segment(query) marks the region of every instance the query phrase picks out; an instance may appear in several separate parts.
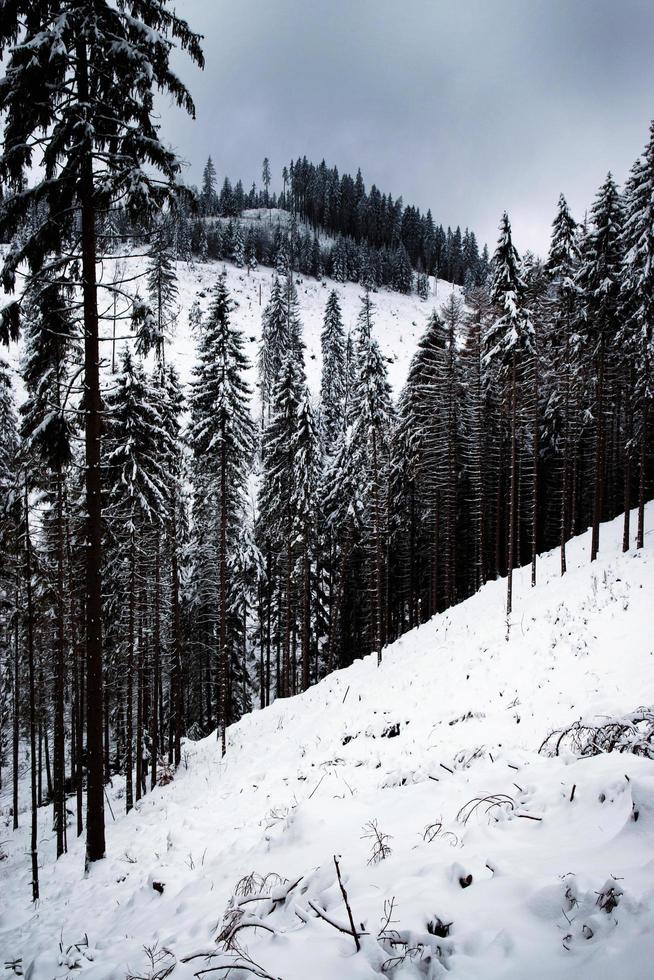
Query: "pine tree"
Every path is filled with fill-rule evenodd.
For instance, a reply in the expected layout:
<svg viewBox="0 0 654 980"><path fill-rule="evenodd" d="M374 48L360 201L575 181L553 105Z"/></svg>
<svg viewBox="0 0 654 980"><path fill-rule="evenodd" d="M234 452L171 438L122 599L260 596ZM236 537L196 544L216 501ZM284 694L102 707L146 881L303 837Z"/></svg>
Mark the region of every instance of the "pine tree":
<svg viewBox="0 0 654 980"><path fill-rule="evenodd" d="M230 581L229 555L238 539L242 499L255 444L255 431L249 408L250 390L243 376L249 365L243 350L243 335L231 323L231 305L224 273L219 279L201 337L195 378L190 399L192 421L189 436L197 467L196 475L208 505L208 513L218 526L217 569L217 641L219 676L219 726L217 734L223 755L226 750L226 728L230 721L228 701L234 638L228 631L228 612L234 595Z"/></svg>
<svg viewBox="0 0 654 980"><path fill-rule="evenodd" d="M370 545L372 578L370 589L372 603L371 616L371 648L377 653L377 663L381 663L383 646L385 642L385 621L386 609L384 584L385 580L384 558L385 546L386 485L391 411L390 389L386 375L386 367L378 345L372 334L374 308L367 292L362 299L358 325L357 370L352 412L353 422L353 450L357 456L366 488L368 515L367 522Z"/></svg>
<svg viewBox="0 0 654 980"><path fill-rule="evenodd" d="M146 270L148 296L150 308L137 337L137 352L145 357L153 349L158 360L165 362L165 343L170 339L177 316L176 304L178 295L177 276L172 253L169 230L164 222L159 222L155 232Z"/></svg>
<svg viewBox="0 0 654 980"><path fill-rule="evenodd" d="M271 176L270 165L268 157L264 157L262 168L262 182L264 186L264 200L265 206L269 206L269 187L271 180Z"/></svg>
<svg viewBox="0 0 654 980"><path fill-rule="evenodd" d="M510 488L509 511L507 596L507 629L510 624L510 617L512 610L512 574L516 561L517 509L517 438L520 371L524 366L525 360L533 354L533 330L528 311L524 305L525 285L522 276L521 260L512 240L511 227L508 215L504 213L500 226L500 236L493 261L491 296L497 310L497 317L486 332L485 341L487 363L497 362L508 376L507 380L510 409L510 451L509 472Z"/></svg>
<svg viewBox="0 0 654 980"><path fill-rule="evenodd" d="M235 231L232 254L234 264L238 268L242 268L245 264L245 245L240 224L238 224Z"/></svg>
<svg viewBox="0 0 654 980"><path fill-rule="evenodd" d="M216 213L216 171L211 156L209 156L203 172L201 196L201 204L202 210L205 215L212 215Z"/></svg>
<svg viewBox="0 0 654 980"><path fill-rule="evenodd" d="M341 310L337 292L332 289L327 301L321 335L322 367L320 399L321 410L320 418L322 441L328 452L334 447L337 438L345 424L345 400L346 368L345 364L346 348L345 332L343 327Z"/></svg>
<svg viewBox="0 0 654 980"><path fill-rule="evenodd" d="M654 350L654 121L650 126L650 137L643 154L632 168L625 190L625 215L622 248L624 255L623 275L620 302L622 324L619 337L621 346L633 364L634 388L632 398L636 419L633 442L638 445L639 469L637 547L642 549L644 542L644 511L646 495L646 478L647 450L654 398L654 376L653 372ZM628 516L630 503L625 500L625 545L628 546L629 533Z"/></svg>
<svg viewBox="0 0 654 980"><path fill-rule="evenodd" d="M595 432L595 460L593 470L593 510L591 548L591 561L596 559L599 549L600 524L604 517L607 418L610 408L610 396L616 337L619 329L619 300L622 254L622 234L623 212L619 191L610 173L597 194L591 213L592 225L584 241L578 278L579 286L583 292L584 302L580 323L580 330L593 366L593 412Z"/></svg>
<svg viewBox="0 0 654 980"><path fill-rule="evenodd" d="M561 575L566 573L566 542L570 535L571 510L570 497L571 460L578 437L577 429L576 406L578 398L578 363L574 331L578 304L578 295L575 283L579 258L577 225L570 213L564 196L560 194L557 213L553 223L551 243L546 270L550 280L550 288L547 300L548 332L546 346L556 377L556 384L546 402L545 417L549 424L560 429L557 441L557 447L561 470L560 487L559 539L561 559Z"/></svg>
<svg viewBox="0 0 654 980"><path fill-rule="evenodd" d="M280 638L281 662L277 669L277 695L287 696L294 690L295 665L292 661L292 636L295 619L294 573L296 554L295 542L297 485L296 452L298 437L299 408L303 398L305 382L303 367L296 350L289 347L272 390L270 420L264 432L262 452L262 473L258 519L260 539L265 543L261 551L273 553L279 576L278 589L279 598L277 630Z"/></svg>

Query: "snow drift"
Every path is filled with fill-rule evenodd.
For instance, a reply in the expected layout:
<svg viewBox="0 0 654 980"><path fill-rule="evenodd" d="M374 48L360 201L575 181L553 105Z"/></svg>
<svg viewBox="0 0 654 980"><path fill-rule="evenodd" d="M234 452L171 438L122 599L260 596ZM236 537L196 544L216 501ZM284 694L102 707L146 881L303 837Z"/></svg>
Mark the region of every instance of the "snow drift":
<svg viewBox="0 0 654 980"><path fill-rule="evenodd" d="M30 903L27 820L17 834L1 831L5 860L0 863L0 947L4 963L36 980L68 976L80 969L90 978L187 978L210 969L215 977L269 976L286 980L450 976L454 980L563 977L634 980L650 975L654 946L654 762L644 754L613 751L581 757L570 740L563 739L557 756L538 751L549 734L581 719L591 724L630 716L653 700L654 642L651 631L654 578L654 534L647 534L645 550L620 553L621 521L602 527L600 561L588 564L588 535L570 541L568 575L559 578L557 551L539 561L539 585L531 590L528 568L515 574L514 613L507 643L503 581L488 583L477 595L405 636L386 650L380 669L370 656L299 696L252 713L230 729L225 760L214 738L184 745L182 765L173 782L145 797L126 818L120 781L109 788L108 858L83 878L83 841L69 840L69 853L55 864L49 810L40 812L41 902ZM2 820L8 824L8 799L2 799Z"/></svg>

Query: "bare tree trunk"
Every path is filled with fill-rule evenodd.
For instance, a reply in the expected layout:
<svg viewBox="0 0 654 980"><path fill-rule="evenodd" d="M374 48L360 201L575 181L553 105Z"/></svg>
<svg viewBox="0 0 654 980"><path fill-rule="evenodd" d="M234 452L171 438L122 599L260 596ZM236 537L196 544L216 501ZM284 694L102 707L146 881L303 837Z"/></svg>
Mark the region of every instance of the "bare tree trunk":
<svg viewBox="0 0 654 980"><path fill-rule="evenodd" d="M383 563L380 518L379 483L379 472L377 434L373 429L372 437L373 473L374 523L375 571L375 605L374 628L374 647L377 653L377 664L380 665L382 660L382 603L383 599L382 584L382 567Z"/></svg>
<svg viewBox="0 0 654 980"><path fill-rule="evenodd" d="M57 555L57 591L54 690L54 822L56 830L56 855L58 859L65 851L65 785L64 726L65 615L64 610L64 520L62 474L60 469L56 475L57 511L56 515Z"/></svg>
<svg viewBox="0 0 654 980"><path fill-rule="evenodd" d="M649 403L646 403L643 413L643 417L641 421L640 446L639 478L638 516L637 539L637 548L642 549L644 545L644 527L645 493L646 457L648 423L649 419Z"/></svg>
<svg viewBox="0 0 654 980"><path fill-rule="evenodd" d="M173 703L171 707L173 723L173 751L174 763L176 767L181 763L182 699L182 664L179 583L179 575L177 551L178 546L177 533L176 499L173 503L171 557L172 595L173 637L173 654L172 687Z"/></svg>
<svg viewBox="0 0 654 980"><path fill-rule="evenodd" d="M150 735L151 739L151 761L150 784L152 790L157 785L157 761L159 745L159 699L160 677L160 643L161 631L160 616L161 594L160 543L159 528L155 527L154 533L155 539L155 591L154 596L153 679L153 688Z"/></svg>
<svg viewBox="0 0 654 980"><path fill-rule="evenodd" d="M135 533L133 529L130 536L130 587L128 621L128 649L126 691L126 723L125 756L126 800L126 813L132 809L134 800L133 793L133 742L134 738L133 723L133 678L134 670L135 632L136 579Z"/></svg>
<svg viewBox="0 0 654 980"><path fill-rule="evenodd" d="M512 600L513 570L515 558L515 550L517 479L516 454L517 396L516 367L516 356L514 351L512 356L511 373L511 435L510 468L509 524L508 535L507 601L507 635L510 624L510 618L512 611Z"/></svg>
<svg viewBox="0 0 654 980"><path fill-rule="evenodd" d="M29 686L30 761L31 811L31 840L32 900L37 901L39 896L38 855L37 847L38 833L38 814L36 758L37 751L36 718L36 705L34 649L34 617L32 588L31 547L29 528L29 498L27 486L25 481L24 495L25 571L27 614L27 643Z"/></svg>
<svg viewBox="0 0 654 980"><path fill-rule="evenodd" d="M19 807L19 752L20 730L20 665L19 616L18 612L20 605L19 571L16 567L15 604L14 615L15 619L14 626L14 688L13 695L14 699L13 726L13 751L12 755L13 767L13 792L12 796L13 806L13 830L17 829L19 825L18 811Z"/></svg>
<svg viewBox="0 0 654 980"><path fill-rule="evenodd" d="M219 674L220 696L220 718L218 734L221 745L221 753L223 757L226 752L226 730L228 722L228 704L229 662L227 646L227 491L227 467L225 437L225 424L223 419L221 437L220 499L220 561L219 636Z"/></svg>
<svg viewBox="0 0 654 980"><path fill-rule="evenodd" d="M101 575L102 564L101 459L101 393L100 388L96 264L96 240L92 151L90 145L84 154L79 185L81 208L84 333L85 441L86 517L86 658L87 680L87 834L86 865L105 857L103 761L103 706L102 594ZM87 50L84 40L77 44L77 81L79 102L84 105L89 103Z"/></svg>
<svg viewBox="0 0 654 980"><path fill-rule="evenodd" d="M539 501L538 497L539 475L540 435L539 400L539 370L537 338L534 352L533 405L532 428L533 455L532 496L531 556L531 586L535 588L537 573L538 521L538 511Z"/></svg>
<svg viewBox="0 0 654 980"><path fill-rule="evenodd" d="M604 339L601 335L598 356L597 401L595 470L593 516L591 544L591 562L597 559L599 548L600 523L602 519L604 492L604 453L605 431L604 408Z"/></svg>
<svg viewBox="0 0 654 980"><path fill-rule="evenodd" d="M310 530L307 523L304 530L303 559L303 596L302 619L302 634L301 638L302 650L302 690L307 690L310 683L310 573L309 546L309 538Z"/></svg>

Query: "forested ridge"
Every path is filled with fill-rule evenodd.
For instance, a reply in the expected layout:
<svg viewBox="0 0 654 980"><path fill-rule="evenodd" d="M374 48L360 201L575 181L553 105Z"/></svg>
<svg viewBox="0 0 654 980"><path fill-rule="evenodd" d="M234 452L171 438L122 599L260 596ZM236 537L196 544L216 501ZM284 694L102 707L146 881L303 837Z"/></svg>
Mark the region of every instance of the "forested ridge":
<svg viewBox="0 0 654 980"><path fill-rule="evenodd" d="M306 689L328 673L372 652L380 662L386 646L401 634L474 593L486 580L507 575L507 633L515 626L511 572L529 561L536 582L539 551L559 546L563 575L568 538L592 525L591 561L600 551L599 523L624 511L624 548L643 546L645 501L651 496L654 296L654 129L621 190L609 174L580 225L561 196L554 216L548 257L519 256L506 213L493 258L429 316L401 395L394 401L376 335L375 295L384 282L365 274L357 328L347 332L340 309L338 274L326 289L320 393L308 388L293 228L278 227L270 292L263 307L257 394L250 389L239 314L219 265L207 314L190 311L197 353L193 382L182 386L170 350L178 311L176 272L192 225L200 237L225 233L211 222L213 204L178 187L179 164L152 123L152 78L142 63L156 66L156 81L191 113L191 96L171 72L157 32L173 37L200 63L199 38L161 2L115 9L88 3L63 4L61 18L26 2L0 29L10 68L0 86L5 122L0 229L9 245L3 260L2 340L21 343L20 371L26 395L18 407L7 363L0 372L0 775L14 774L14 822L19 821L18 769L28 742L32 809L51 804L60 855L70 834L87 832L89 864L105 855L103 784L123 773L127 811L156 784L171 780L182 758L182 740L217 731L223 753L229 751L227 728L245 712ZM286 179L301 218L366 248L396 247L327 213L302 182L321 170L298 162ZM240 267L258 260L234 222L231 258ZM135 282L120 273L121 253L143 253L146 273ZM117 343L100 348L100 319L110 318L113 305ZM401 244L424 279L441 266ZM43 153L44 179L27 183L33 156ZM36 830L32 841L33 895L39 897ZM117 274L95 278L104 261ZM628 527L631 507L638 506L637 528Z"/></svg>
<svg viewBox="0 0 654 980"><path fill-rule="evenodd" d="M210 156L205 166L199 196L200 212L193 221L187 214L178 222L177 237L181 248L214 258L230 258L242 265L256 261L271 265L288 263L299 272L319 277L326 273L339 282L354 281L370 289L382 285L406 294L415 288L420 295L428 295L428 275L468 287L483 282L488 273L489 257L487 245L480 250L474 231L448 228L435 223L430 209L423 215L420 209L379 190L374 183L367 191L360 168L354 178L324 164L314 165L304 157L283 166L281 176L283 189L279 195L268 190L272 179L269 158L264 159L262 169L263 191L254 185L245 193L241 179L233 183L225 176L219 191L216 169ZM245 210L268 208L271 221L254 224L239 220ZM284 231L280 232L278 215L273 227L272 210L287 212Z"/></svg>

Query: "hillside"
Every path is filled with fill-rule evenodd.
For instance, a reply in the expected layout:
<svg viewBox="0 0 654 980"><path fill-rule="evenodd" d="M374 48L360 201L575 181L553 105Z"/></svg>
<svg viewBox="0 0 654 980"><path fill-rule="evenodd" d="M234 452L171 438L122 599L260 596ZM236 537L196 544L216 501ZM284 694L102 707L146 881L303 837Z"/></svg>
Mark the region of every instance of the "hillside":
<svg viewBox="0 0 654 980"><path fill-rule="evenodd" d="M35 980L76 975L78 966L88 978L163 977L168 966L179 980L228 960L180 962L191 954L214 950L218 924L239 880L241 896L271 895L241 908L265 927L241 929L238 939L263 975L289 980L450 975L452 980L554 978L635 980L647 976L654 951L654 764L639 756L613 753L580 760L565 746L557 759L537 753L549 732L580 719L626 715L650 699L654 662L650 602L654 585L654 535L648 534L644 551L620 553L621 521L603 527L601 559L589 566L587 534L569 542L569 574L559 578L557 552L542 559L537 589L530 589L528 568L516 573L511 639L505 640L504 581L488 583L476 596L411 632L386 650L380 669L370 657L328 677L308 692L251 714L229 729L227 757L222 761L214 737L184 745L182 766L171 783L149 795L125 818L119 777L107 791L116 820L108 818L108 857L82 879L83 841L69 840L69 853L54 864L49 809L40 813L41 901L35 909L29 900L27 814L17 835L2 830L0 945L5 962L21 959L25 975ZM337 854L362 949L318 913L347 929L347 914L334 872ZM374 826L390 850L384 860L371 862ZM384 948L375 938L388 918ZM3 825L8 821L7 797L2 799Z"/></svg>
<svg viewBox="0 0 654 980"><path fill-rule="evenodd" d="M189 381L195 357L195 338L189 329L188 314L196 298L204 311L210 302L210 291L221 271L226 270L228 290L234 303L233 321L246 337L245 349L252 365L256 364L261 332L261 314L269 299L274 270L261 266L249 273L229 262L211 262L176 263L179 292L179 314L177 331L171 339L169 358L178 367L183 381ZM453 290L458 294L461 288L431 277L430 282L430 298L422 301L415 293L406 295L383 288L372 294L375 311L375 333L388 364L389 381L397 395L406 378L409 363L424 330L427 318L434 306L440 307ZM317 396L320 384L320 336L326 302L331 289L336 289L341 304L345 330L355 329L363 288L353 283L337 283L327 277L320 281L294 273L303 328L307 377L310 386ZM126 274L129 278L142 270L144 260L134 259L126 263ZM110 333L110 324L105 320L105 333ZM253 385L256 377L253 371L250 380Z"/></svg>
<svg viewBox="0 0 654 980"><path fill-rule="evenodd" d="M249 381L252 386L257 385L255 368L261 333L261 315L269 299L274 270L262 265L249 273L229 262L210 261L189 263L178 261L176 267L178 292L176 329L167 346L167 359L176 366L184 383L190 381L195 360L197 339L189 326L189 314L196 299L204 312L210 303L210 292L221 272L226 271L228 288L234 304L233 319L246 338L245 350L252 366ZM375 333L387 362L389 381L397 396L406 379L409 364L425 328L427 317L433 308L440 308L453 291L460 296L461 288L448 282L430 277L430 297L424 301L415 293L406 295L382 287L373 294ZM320 281L294 273L304 337L307 380L316 397L319 393L321 364L320 337L327 298L331 289L336 289L341 304L345 330L355 329L363 288L354 283L338 283L326 277ZM142 256L106 261L100 270L101 282L110 284L119 270L129 292L145 291L144 272L146 263ZM111 363L112 307L107 301L104 307L107 314L102 321L104 364L108 369ZM3 353L14 367L18 366L21 346L19 342ZM125 343L125 325L119 322L116 354ZM17 392L22 392L21 378L15 374Z"/></svg>

